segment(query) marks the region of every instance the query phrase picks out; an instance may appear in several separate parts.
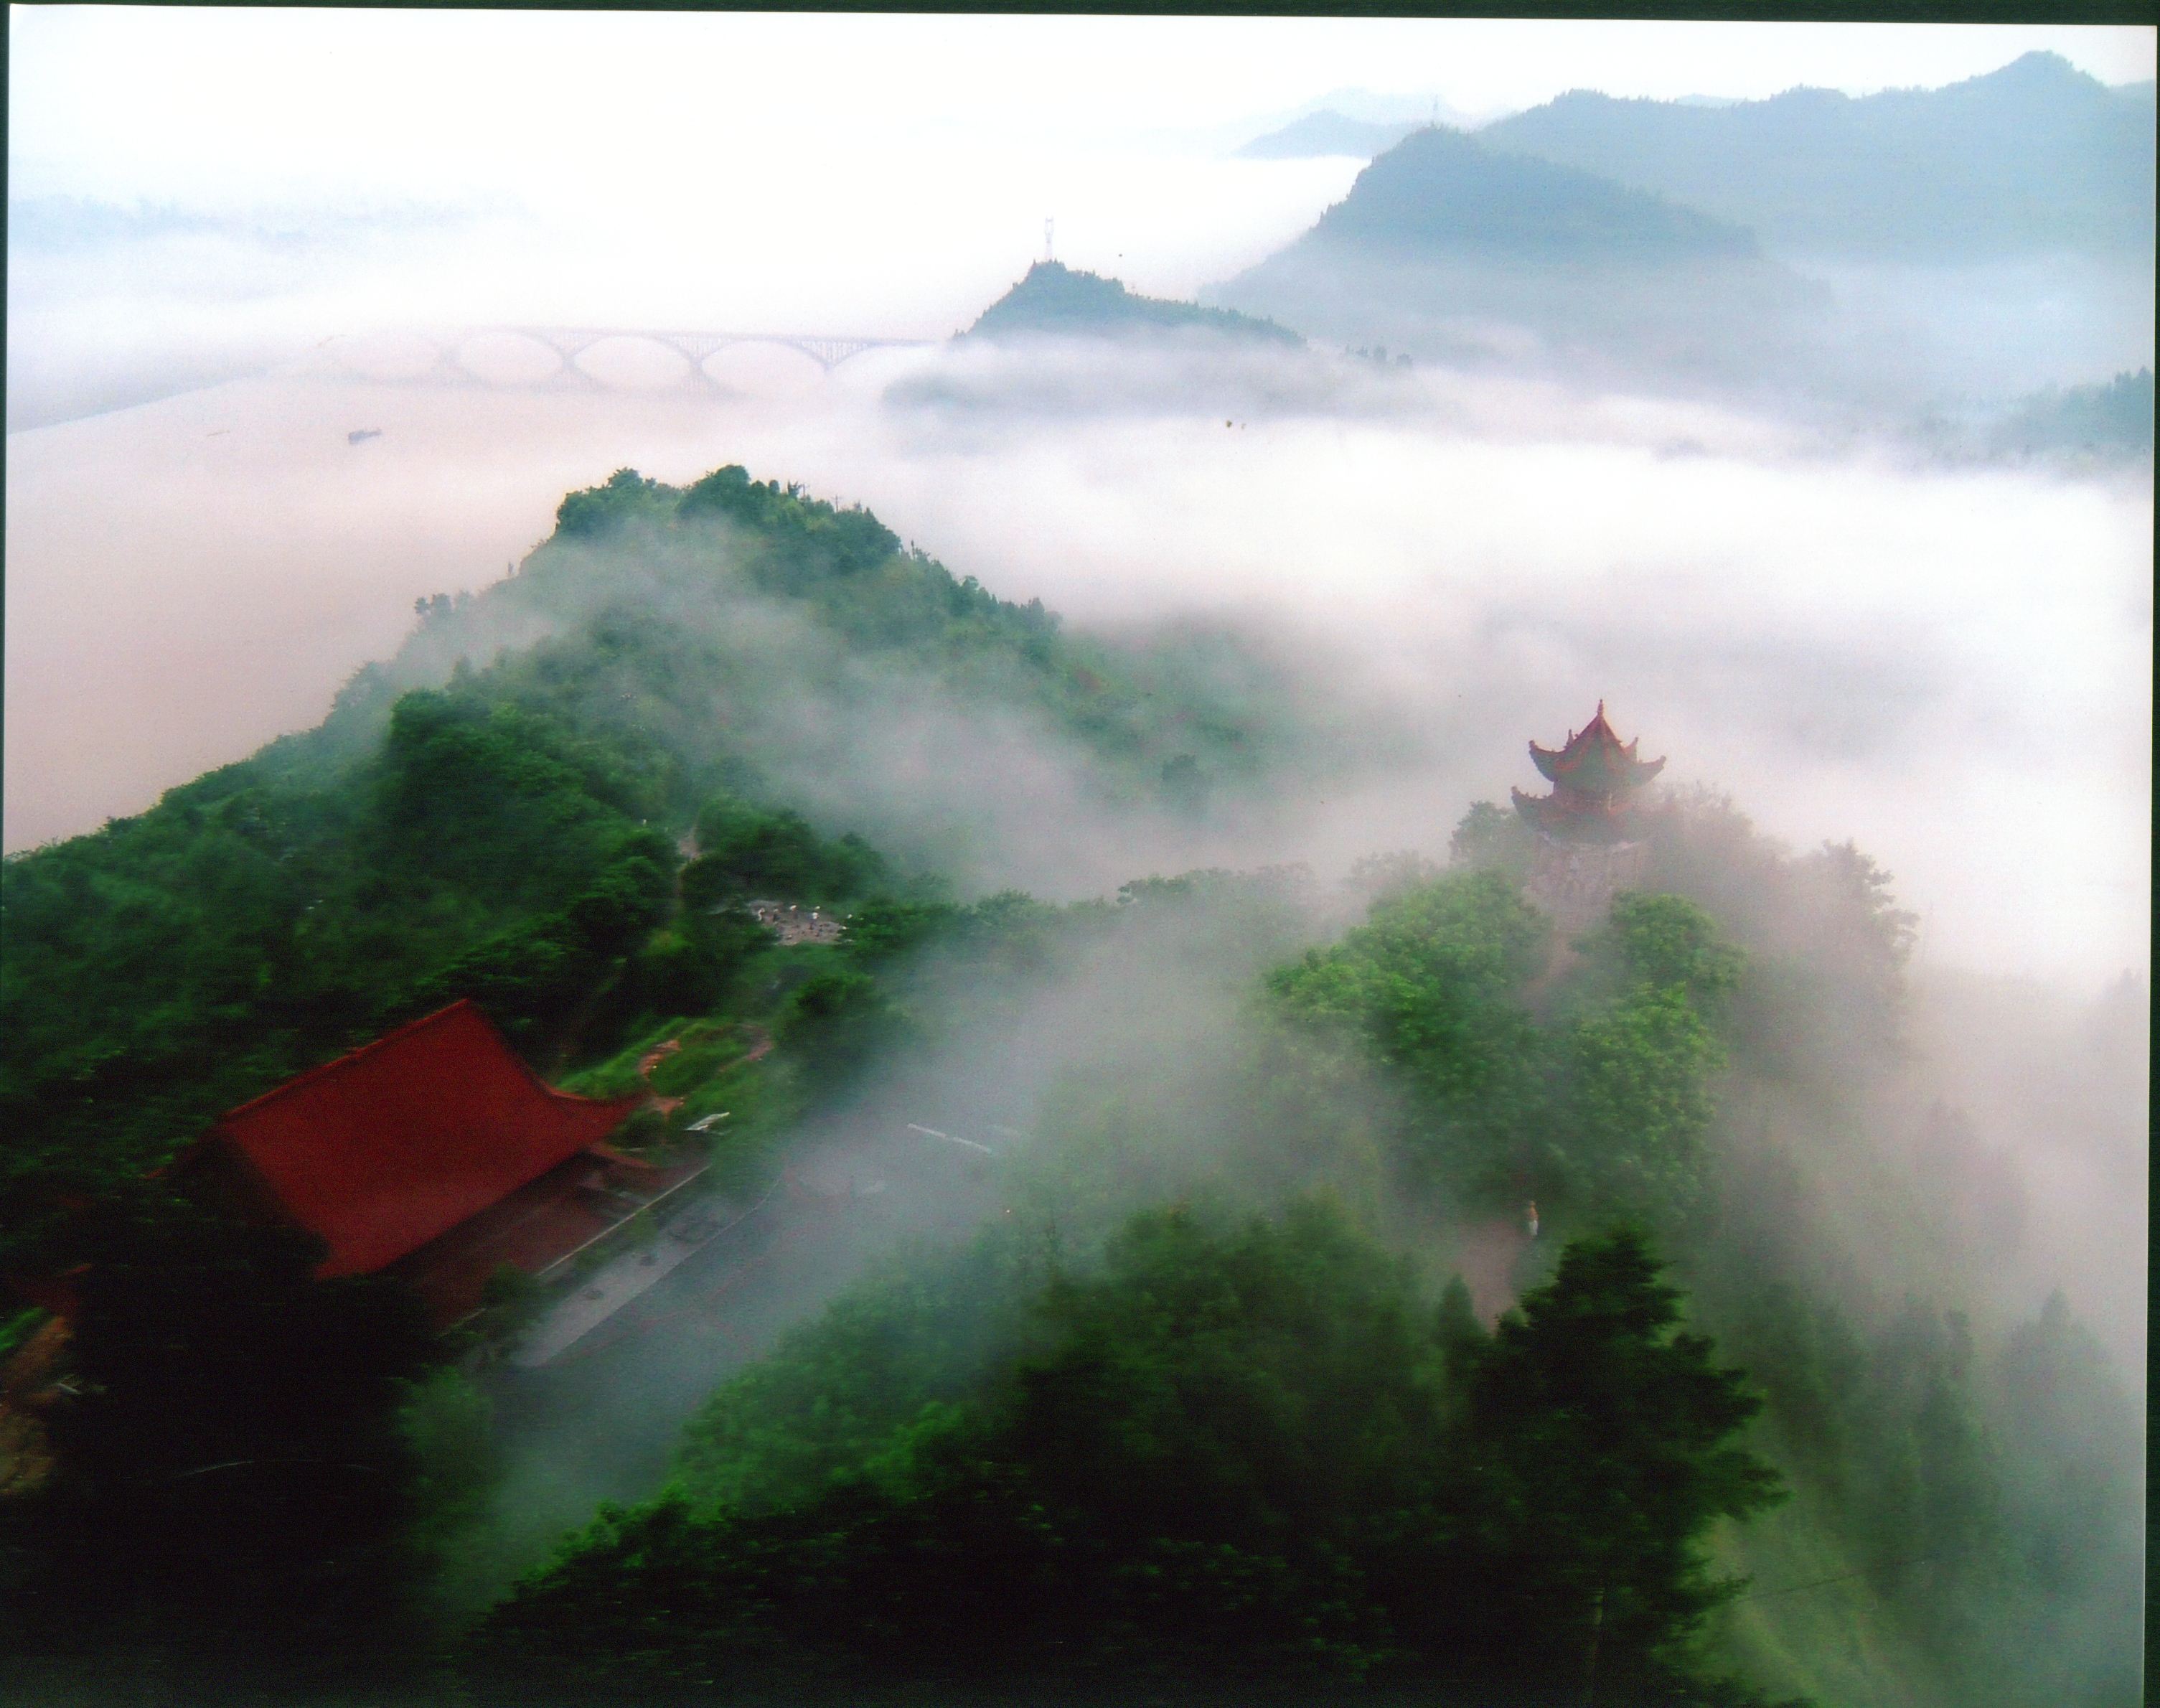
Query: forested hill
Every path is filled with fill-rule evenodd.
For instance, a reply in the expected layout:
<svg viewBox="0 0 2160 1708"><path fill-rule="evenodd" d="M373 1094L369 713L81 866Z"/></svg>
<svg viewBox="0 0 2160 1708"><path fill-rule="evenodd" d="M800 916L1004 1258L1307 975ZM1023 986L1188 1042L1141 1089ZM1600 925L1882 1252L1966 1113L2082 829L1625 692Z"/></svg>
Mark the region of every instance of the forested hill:
<svg viewBox="0 0 2160 1708"><path fill-rule="evenodd" d="M1060 796L1017 798L1067 841L1098 812L1207 813L1206 792L1299 761L1297 697L1219 648L1116 651L949 574L878 523L730 467L683 489L623 473L563 501L553 538L479 597L432 600L400 657L359 675L323 726L173 792L143 816L5 863L3 1275L76 1277L45 1483L0 1505L0 1651L59 1660L109 1685L55 1700L555 1703L868 1700L1226 1700L1556 1703L1599 1702L1768 1708L1763 1685L1869 1708L2126 1708L2137 1698L2138 1408L2089 1329L1995 1284L2025 1257L1993 1152L1952 1107L1909 1108L1894 1091L1913 917L1850 844L1793 855L1717 796L1676 794L1655 817L1643 884L1567 947L1523 890L1534 850L1520 817L1481 802L1457 826L1449 870L1404 854L1360 864L1364 922L1347 928L1306 874L1186 873L1062 908L1013 892L963 905L813 797L950 818L1006 786L979 731L1002 719ZM1015 1142L942 1181L896 1160L873 1192L775 1208L793 1235L822 1227L835 1284L889 1239L885 1259L778 1346L770 1287L807 1310L821 1292L767 1223L713 1278L585 1370L510 1378L500 1414L389 1280L312 1282L306 1242L166 1201L143 1174L228 1106L454 997L475 999L525 1055L575 1092L657 1094L620 1142L695 1145L761 1205L820 1124L896 1126L958 1098ZM769 896L847 911L838 942L781 943L737 904ZM635 1438L684 1415L711 1378L667 1487ZM600 1505L579 1466L648 1463L631 1506ZM897 1241L908 1181L957 1243ZM511 1482L501 1444L535 1427L561 1435ZM34 1308L0 1332L45 1336Z"/></svg>
<svg viewBox="0 0 2160 1708"><path fill-rule="evenodd" d="M978 319L968 335L994 338L1031 334L1105 337L1155 332L1196 330L1241 339L1295 346L1302 342L1296 334L1273 321L1180 301L1148 297L1130 291L1119 281L1047 261L1035 263L1025 276Z"/></svg>
<svg viewBox="0 0 2160 1708"><path fill-rule="evenodd" d="M2052 54L2033 53L1996 72L1941 89L1892 91L1856 99L1826 89L1794 89L1773 99L1711 107L1576 91L1491 125L1480 136L1492 145L1603 176L1752 227L1775 252L1942 262L2070 250L2129 257L2150 250L2154 231L2154 94L2152 82L2111 90Z"/></svg>
<svg viewBox="0 0 2160 1708"><path fill-rule="evenodd" d="M69 1202L160 1161L217 1114L301 1069L459 994L477 994L529 1050L558 1053L571 1011L610 980L664 1000L672 950L650 939L667 911L680 836L715 795L808 812L827 835L866 828L906 861L962 877L981 845L1056 810L1186 819L1284 760L1293 745L1287 696L1236 648L1199 637L1139 650L1069 635L1039 603L1011 604L903 544L866 510L838 508L729 467L680 490L626 472L563 501L554 534L510 577L476 595L422 600L418 628L396 658L357 672L323 724L169 792L150 810L0 867L8 952L0 971L0 1228L27 1238Z"/></svg>

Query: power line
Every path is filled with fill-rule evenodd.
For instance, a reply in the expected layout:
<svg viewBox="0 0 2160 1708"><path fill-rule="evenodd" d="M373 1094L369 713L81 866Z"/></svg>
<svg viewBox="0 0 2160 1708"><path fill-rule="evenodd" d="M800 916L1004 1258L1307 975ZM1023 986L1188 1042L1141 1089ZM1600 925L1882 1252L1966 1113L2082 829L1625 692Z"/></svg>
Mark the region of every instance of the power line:
<svg viewBox="0 0 2160 1708"><path fill-rule="evenodd" d="M1767 1599L1871 1576L1876 1571L1930 1562L1937 1556L1929 1555L1888 1562L1882 1567L1864 1568L1795 1585L1791 1585L1734 1598L1728 1605L1736 1605Z"/></svg>

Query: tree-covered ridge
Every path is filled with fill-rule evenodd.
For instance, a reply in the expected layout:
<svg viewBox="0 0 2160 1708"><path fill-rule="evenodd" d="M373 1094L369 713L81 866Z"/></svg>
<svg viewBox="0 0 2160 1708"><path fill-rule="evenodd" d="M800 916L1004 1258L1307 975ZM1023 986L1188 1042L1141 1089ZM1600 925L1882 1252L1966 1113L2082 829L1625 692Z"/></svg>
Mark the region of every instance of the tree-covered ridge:
<svg viewBox="0 0 2160 1708"><path fill-rule="evenodd" d="M1188 759L1207 779L1249 780L1282 759L1300 738L1281 674L1226 639L1192 633L1124 646L1068 631L1038 601L1009 603L900 540L862 507L842 509L730 466L681 490L625 471L563 502L555 533L510 577L469 602L431 604L420 634L387 668L360 673L344 696L356 712L461 656L480 659L543 634L553 638L524 661L526 695L561 704L587 722L647 729L718 778L745 758L764 770L829 763L833 748L806 747L805 693L827 717L920 720L942 711L984 723L999 717L1048 722L1033 735L1075 742L1101 771L1090 782L1111 794L1161 796L1166 767Z"/></svg>
<svg viewBox="0 0 2160 1708"><path fill-rule="evenodd" d="M423 600L418 630L396 659L359 672L322 726L169 792L148 812L7 861L0 875L8 952L0 969L0 1105L8 1123L0 1192L10 1236L44 1223L57 1199L161 1162L223 1110L428 1008L472 994L545 1067L605 1050L636 1017L711 991L730 954L710 913L673 914L679 838L716 794L745 796L751 816L775 812L878 726L941 716L955 727L1005 718L1042 740L1069 741L1085 786L1143 811L1198 812L1211 784L1258 776L1280 756L1293 722L1250 660L1206 640L1133 651L1067 635L1039 604L1012 605L901 544L866 511L839 509L730 467L679 491L626 472L563 501L555 534L513 575L471 599ZM738 838L745 885L807 884L807 901L906 890L895 872L844 849L813 877L799 857L837 828L777 819L764 866Z"/></svg>
<svg viewBox="0 0 2160 1708"><path fill-rule="evenodd" d="M1144 331L1195 330L1231 337L1295 346L1304 341L1295 333L1273 322L1223 309L1150 297L1129 291L1120 281L1049 261L1035 262L1023 278L980 315L966 335L992 338L1022 334L1112 336Z"/></svg>
<svg viewBox="0 0 2160 1708"><path fill-rule="evenodd" d="M1059 1679L1112 1698L1250 1669L1238 1690L1459 1690L1470 1700L1750 1701L1727 1669L1835 1701L1910 1685L1964 1704L2135 1701L2137 1405L2067 1309L1998 1299L1942 1185L1976 1155L1954 1110L1914 1138L1873 1094L1898 1067L1912 922L1882 870L1851 844L1778 849L1719 797L1675 795L1654 818L1644 885L1570 943L1524 898L1520 819L1481 805L1456 828L1452 870L1398 854L1353 871L1370 906L1347 928L1308 873L1187 872L1062 908L1010 891L963 904L906 852L803 795L787 733L809 707L858 742L871 715L942 697L1094 755L1093 787L1197 813L1191 771L1262 774L1294 712L1191 652L1117 652L942 573L867 518L727 470L683 490L625 474L566 501L557 536L496 589L428 607L406 652L356 681L325 726L173 792L149 813L8 864L5 1262L89 1263L74 1355L92 1378L58 1430L46 1497L0 1507L0 1648L138 1643L219 1670L273 1661L293 1679L416 1677L447 1628L446 1565L483 1529L488 1405L380 1281L315 1290L305 1243L211 1223L140 1175L222 1108L418 1011L475 995L532 1061L574 1090L681 1098L626 1135L641 1145L724 1109L715 1179L762 1191L803 1122L961 1062L1031 1132L980 1177L994 1208L982 1238L907 1251L714 1395L690 1425L669 1497L603 1517L505 1603L467 1652L473 1688L520 1701L901 1685ZM839 942L779 944L740 905L767 896L846 912ZM1088 1041L1046 1066L1043 996Z"/></svg>
<svg viewBox="0 0 2160 1708"><path fill-rule="evenodd" d="M1763 846L1721 802L1695 799L1664 827L1659 870L1705 896L1630 895L1559 963L1509 876L1499 823L1474 812L1456 842L1494 864L1441 875L1406 859L1372 864L1368 921L1280 967L1255 994L1249 1049L1192 1100L1161 1095L1145 1061L1107 1062L1048 1097L1031 1148L1003 1177L1011 1217L967 1249L908 1254L718 1394L687 1432L674 1490L654 1505L606 1515L491 1618L473 1650L476 1681L508 1699L546 1678L587 1700L629 1654L653 1690L726 1678L754 1696L895 1680L1088 1679L1172 1688L1238 1664L1307 1690L1403 1683L1577 1700L1592 1662L1615 1700L1747 1700L1702 1678L1735 1660L1835 1700L1913 1668L1965 1702L2016 1702L2030 1686L2109 1704L2135 1700L2134 1607L2105 1588L2134 1557L2136 1435L2126 1394L2059 1303L2005 1334L1920 1297L1872 1299L1794 1160L1758 1134L1760 1100L1816 1084L1819 1051L1864 1078L1880 1074L1845 1029L1887 1024L1908 927L1878 869L1849 847L1794 858ZM1515 1229L1521 1314L1481 1331L1430 1233L1433 1216ZM1845 1181L1919 1229L1935 1218L1921 1182L1884 1174ZM1686 1308L1639 1237L1607 1230L1629 1211L1659 1219ZM1805 1136L1839 1170L1857 1153L1830 1103ZM1135 890L1131 904L1209 908L1204 884ZM2059 1654L2040 1633L2090 1618L2113 1633ZM1545 1212L1544 1238L1523 1240L1527 1192ZM598 1607L610 1623L590 1639L570 1612ZM1430 1280L1380 1255L1416 1251ZM1773 1465L1795 1498L1772 1513ZM1784 1653L1796 1628L1822 1653ZM1733 1565L1758 1575L1733 1601ZM2035 1401L2057 1379L2075 1400Z"/></svg>
<svg viewBox="0 0 2160 1708"><path fill-rule="evenodd" d="M1726 1057L1714 1024L1743 963L1699 909L1674 896L1622 895L1567 982L1531 998L1550 950L1549 923L1498 870L1461 872L1379 901L1368 922L1273 976L1270 989L1293 1023L1347 1041L1399 1077L1413 1095L1396 1140L1408 1175L1489 1210L1535 1200L1560 1217L1623 1214L1675 1228L1700 1208L1707 1189L1705 1139L1712 1115L1710 1078Z"/></svg>
<svg viewBox="0 0 2160 1708"><path fill-rule="evenodd" d="M1 871L9 947L0 980L10 1234L22 1234L51 1188L85 1189L161 1162L224 1109L393 1024L465 994L509 994L486 986L489 965L501 966L527 999L496 1004L514 1036L605 974L665 914L676 854L667 837L646 823L665 795L657 755L460 687L407 695L390 717L378 750L313 767L257 758L169 792L152 811L61 845L10 859Z"/></svg>
<svg viewBox="0 0 2160 1708"><path fill-rule="evenodd" d="M530 1690L792 1690L907 1677L962 1685L1014 1680L1033 1688L1205 1679L1342 1687L1363 1679L1411 1679L1472 1690L1566 1689L1594 1665L1609 1690L1685 1690L1689 1638L1726 1593L1699 1552L1706 1525L1773 1499L1776 1479L1735 1440L1758 1404L1698 1338L1677 1331L1676 1297L1638 1238L1623 1233L1571 1249L1551 1282L1488 1337L1456 1290L1437 1300L1325 1202L1303 1201L1277 1219L1234 1221L1183 1208L1140 1213L1112 1237L1100 1267L1072 1268L1027 1233L994 1229L931 1290L894 1281L804 1337L715 1404L673 1493L639 1511L608 1514L487 1622L471 1653L487 1699ZM729 1420L805 1384L826 1399L808 1425L828 1450L823 1470ZM977 1321L987 1270L1008 1281L996 1355L938 1324ZM875 1357L861 1357L863 1312L887 1326ZM1578 1478L1595 1498L1552 1501ZM1514 1517L1536 1508L1552 1518L1534 1529Z"/></svg>

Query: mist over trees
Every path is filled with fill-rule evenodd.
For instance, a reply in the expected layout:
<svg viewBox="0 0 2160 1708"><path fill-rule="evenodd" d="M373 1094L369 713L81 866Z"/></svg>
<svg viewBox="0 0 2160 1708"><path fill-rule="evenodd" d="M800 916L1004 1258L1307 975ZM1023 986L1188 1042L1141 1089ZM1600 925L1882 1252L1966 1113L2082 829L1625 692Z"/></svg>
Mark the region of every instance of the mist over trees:
<svg viewBox="0 0 2160 1708"><path fill-rule="evenodd" d="M835 823L804 789L789 724L947 704L1008 712L1081 756L1094 812L1218 812L1189 774L1236 786L1310 762L1305 732L1256 666L1210 649L1115 650L946 572L876 522L730 467L679 490L625 472L563 501L554 538L479 599L424 602L406 652L355 678L324 725L171 793L141 818L6 864L8 1270L70 1278L75 1396L50 1414L48 1476L5 1505L12 1641L78 1675L304 1693L361 1679L423 1695L434 1653L485 1700L840 1695L929 1681L959 1692L1264 1690L1734 1704L1902 1689L1966 1702L2133 1699L2137 1409L2119 1373L2058 1294L2033 1316L1996 1303L1973 1268L1975 1213L2016 1252L2017 1223L1939 1189L1980 1155L1953 1112L1891 1145L1913 922L1880 866L1849 843L1783 851L1720 795L1676 791L1654 815L1645 885L1571 941L1524 899L1521 820L1481 802L1456 828L1446 868L1409 853L1368 859L1334 897L1297 870L1136 878L1114 898L1056 906L1016 892L963 901L931 860ZM237 1223L145 1176L224 1109L387 1025L472 996L532 1062L575 1091L676 1099L647 1139L728 1109L710 1149L732 1191L765 1190L798 1129L970 1091L1032 1129L923 1228L694 1410L666 1489L603 1511L545 1560L503 1526L495 1406L385 1282L313 1283L306 1242ZM761 896L846 911L838 942L782 947L741 911ZM129 1634L101 1654L67 1637L87 1620ZM286 1617L283 1588L319 1586L313 1623ZM35 1308L7 1325L11 1348L47 1330Z"/></svg>
<svg viewBox="0 0 2160 1708"><path fill-rule="evenodd" d="M1119 337L1154 331L1198 331L1295 347L1303 341L1289 329L1228 310L1144 296L1129 291L1121 282L1046 260L1034 263L1021 280L983 312L966 333L968 337L1007 338L1031 334Z"/></svg>
<svg viewBox="0 0 2160 1708"><path fill-rule="evenodd" d="M15 20L9 412L10 839L0 870L0 1696L44 1708L2129 1708L2144 1700L2145 1277L2150 1010L2142 957L2152 391L2153 97L2039 52L1944 88L1892 89L2007 60L2002 32L1436 21L508 17L24 8ZM1597 699L1668 761L1534 763L1566 799L1529 801L1522 747ZM2028 29L2111 77L2149 75L2151 31ZM1804 76L1882 92L1643 101L1565 87L1768 90Z"/></svg>

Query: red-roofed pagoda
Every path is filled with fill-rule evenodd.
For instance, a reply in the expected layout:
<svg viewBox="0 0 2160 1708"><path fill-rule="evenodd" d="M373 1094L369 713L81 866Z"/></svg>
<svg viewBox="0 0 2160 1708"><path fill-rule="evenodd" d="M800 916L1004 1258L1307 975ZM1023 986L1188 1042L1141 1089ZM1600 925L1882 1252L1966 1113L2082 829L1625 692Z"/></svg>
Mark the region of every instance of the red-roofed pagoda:
<svg viewBox="0 0 2160 1708"><path fill-rule="evenodd" d="M176 1183L210 1189L244 1212L284 1219L313 1233L328 1249L319 1276L385 1273L413 1287L439 1322L449 1323L480 1307L485 1280L503 1265L536 1275L602 1236L697 1170L664 1169L610 1150L605 1142L643 1099L590 1100L552 1089L519 1060L476 1006L462 1000L306 1073L229 1113L174 1166Z"/></svg>
<svg viewBox="0 0 2160 1708"><path fill-rule="evenodd" d="M1530 742L1532 761L1554 787L1550 794L1537 797L1511 790L1516 812L1536 834L1536 851L1525 888L1527 895L1569 932L1583 930L1602 918L1614 893L1639 879L1643 864L1644 811L1639 799L1643 788L1664 768L1665 759L1642 760L1635 740L1623 743L1607 721L1602 699L1592 719L1556 751Z"/></svg>
<svg viewBox="0 0 2160 1708"><path fill-rule="evenodd" d="M1551 794L1539 798L1511 790L1517 812L1540 834L1558 842L1610 844L1634 840L1639 830L1635 798L1638 791L1662 771L1666 760L1642 761L1638 755L1638 740L1623 743L1607 721L1602 699L1591 722L1555 751L1529 742L1529 754L1540 773L1555 785Z"/></svg>

